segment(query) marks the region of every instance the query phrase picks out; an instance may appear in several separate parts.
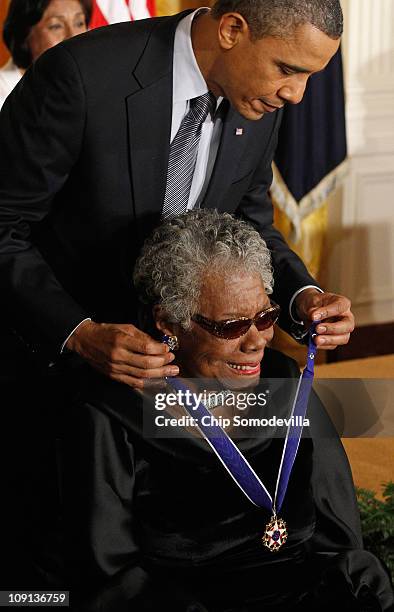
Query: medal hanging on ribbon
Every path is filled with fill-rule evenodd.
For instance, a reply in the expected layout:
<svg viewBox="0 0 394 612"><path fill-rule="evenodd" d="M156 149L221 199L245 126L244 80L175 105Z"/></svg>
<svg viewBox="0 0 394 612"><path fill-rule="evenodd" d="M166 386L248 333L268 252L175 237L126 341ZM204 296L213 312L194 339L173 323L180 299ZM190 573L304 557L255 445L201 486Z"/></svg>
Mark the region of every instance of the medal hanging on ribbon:
<svg viewBox="0 0 394 612"><path fill-rule="evenodd" d="M314 341L316 324L312 324L309 333L308 356L306 366L299 379L297 389L290 416L290 422L287 430L278 473L274 498L270 495L265 486L236 445L221 427L208 419L209 425L204 424L203 417L211 417L210 413L204 404L198 403L192 405L182 404L188 414L194 418L197 426L213 450L224 467L251 503L268 511L273 515L266 526L261 542L272 552L278 551L285 543L288 537L287 527L285 521L276 515L281 509L301 438L304 418L307 410L308 401L314 378L314 361L317 349ZM190 398L190 392L180 379L168 376L167 380L171 387Z"/></svg>

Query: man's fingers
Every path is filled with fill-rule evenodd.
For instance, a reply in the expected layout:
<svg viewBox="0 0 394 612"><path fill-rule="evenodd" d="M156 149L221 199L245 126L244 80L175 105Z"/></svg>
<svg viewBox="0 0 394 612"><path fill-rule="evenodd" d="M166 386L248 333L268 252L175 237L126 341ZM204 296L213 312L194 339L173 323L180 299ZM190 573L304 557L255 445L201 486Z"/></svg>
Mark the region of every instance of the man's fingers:
<svg viewBox="0 0 394 612"><path fill-rule="evenodd" d="M161 342L157 342L148 336L145 338L139 338L133 337L129 339L125 336L122 340L122 348L123 348L131 353L138 353L141 355L166 355L170 350L167 345Z"/></svg>
<svg viewBox="0 0 394 612"><path fill-rule="evenodd" d="M91 362L91 365L104 375L113 380L127 385L132 388L142 390L147 384L151 385L162 380L167 376L174 376L178 373L174 371L158 370L152 370L149 374L159 373L157 378L142 378L138 369L135 369L136 374L134 376L131 369L127 370L118 369L114 366L97 362Z"/></svg>
<svg viewBox="0 0 394 612"><path fill-rule="evenodd" d="M339 346L345 345L349 342L351 333L354 329L355 326L354 315L349 311L341 316L340 320L332 322L330 321L324 321L317 326L316 330L319 335L315 338L315 342L318 347L319 348L327 350L333 350Z"/></svg>
<svg viewBox="0 0 394 612"><path fill-rule="evenodd" d="M316 321L338 316L342 315L350 310L351 304L347 298L343 296L330 296L329 298L324 294L322 294L321 303L322 304L310 309L309 315L310 319Z"/></svg>
<svg viewBox="0 0 394 612"><path fill-rule="evenodd" d="M124 333L119 335L118 342L118 346L123 348L133 353L139 353L143 355L164 355L169 352L169 348L166 344L158 342L151 338L151 337L140 330L131 326L121 326L131 328L132 333L128 333L125 329L121 329Z"/></svg>
<svg viewBox="0 0 394 612"><path fill-rule="evenodd" d="M317 347L329 350L334 350L337 346L346 345L349 341L350 337L350 333L347 334L327 336L323 335L322 336L318 335L315 339L315 343Z"/></svg>
<svg viewBox="0 0 394 612"><path fill-rule="evenodd" d="M146 370L150 370L160 368L171 363L175 359L175 355L173 353L169 352L161 356L153 355L143 355L137 352L131 352L131 350L122 348L123 349L114 349L111 354L110 362L115 365L122 366L133 366L139 369Z"/></svg>
<svg viewBox="0 0 394 612"><path fill-rule="evenodd" d="M142 391L145 389L161 389L164 382L162 378L152 379L146 380L148 379L140 379L130 376L125 375L121 375L121 376L113 378L119 382L125 384L132 388Z"/></svg>
<svg viewBox="0 0 394 612"><path fill-rule="evenodd" d="M109 356L109 362L118 365L129 365L146 370L150 370L161 367L170 363L175 359L174 353L167 352L163 355L144 355L138 352L132 351L130 347L126 348L122 345L112 349Z"/></svg>
<svg viewBox="0 0 394 612"><path fill-rule="evenodd" d="M110 377L119 380L122 376L134 377L142 380L146 380L158 378L163 378L167 376L177 376L179 373L179 368L176 366L168 366L151 369L142 369L125 365L124 366L112 365L111 364L105 368L107 373Z"/></svg>
<svg viewBox="0 0 394 612"><path fill-rule="evenodd" d="M124 374L122 375L110 375L110 379L111 378L116 381L127 385L132 388L140 390L143 390L146 383L143 379Z"/></svg>
<svg viewBox="0 0 394 612"><path fill-rule="evenodd" d="M346 316L348 317L343 317L340 321L334 322L325 322L317 326L316 330L318 334L324 335L337 336L351 333L354 329L354 319L352 315Z"/></svg>
<svg viewBox="0 0 394 612"><path fill-rule="evenodd" d="M117 376L110 376L110 377L119 382L127 385L130 387L137 389L143 389L144 384L143 380L130 376L124 375L121 375Z"/></svg>

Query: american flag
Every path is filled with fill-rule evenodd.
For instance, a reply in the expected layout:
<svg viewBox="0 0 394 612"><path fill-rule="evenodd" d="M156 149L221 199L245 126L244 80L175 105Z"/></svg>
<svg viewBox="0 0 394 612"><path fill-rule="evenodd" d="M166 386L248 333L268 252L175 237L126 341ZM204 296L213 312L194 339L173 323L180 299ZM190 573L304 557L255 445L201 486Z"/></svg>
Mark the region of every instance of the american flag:
<svg viewBox="0 0 394 612"><path fill-rule="evenodd" d="M92 18L90 24L90 29L114 23L147 18L151 17L155 15L155 0L93 0L93 9Z"/></svg>

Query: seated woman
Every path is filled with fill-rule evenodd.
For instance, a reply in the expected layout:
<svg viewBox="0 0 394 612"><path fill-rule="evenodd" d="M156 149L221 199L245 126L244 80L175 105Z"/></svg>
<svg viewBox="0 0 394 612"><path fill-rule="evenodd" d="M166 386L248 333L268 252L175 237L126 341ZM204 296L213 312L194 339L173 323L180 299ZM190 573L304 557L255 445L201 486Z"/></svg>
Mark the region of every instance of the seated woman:
<svg viewBox="0 0 394 612"><path fill-rule="evenodd" d="M273 508L255 506L233 479L194 423L181 426L184 407L166 401L162 388L139 394L86 368L85 385L70 416L65 441L63 485L71 593L74 602L79 588L83 610L211 612L233 612L303 610L389 610L393 600L388 576L378 560L363 550L357 508L348 462L340 442L318 398L312 394L307 414L310 424L300 442L276 524L266 536L266 525L272 520ZM241 416L290 415L297 384L283 384L276 378L296 380L300 374L293 360L268 348L278 310L269 298L273 283L269 251L256 230L229 215L200 209L162 224L145 245L134 272L134 280L144 307L145 329L165 337L176 354L180 382L195 391L220 391L206 402L212 415L224 417L235 410L225 402L230 393L236 398L250 394L267 399L258 406L251 403ZM230 424L227 431L274 500L277 476L281 473L284 438L272 427L268 436L248 431L237 436ZM156 414L175 419L169 435L150 428ZM160 391L165 410L158 411L154 401Z"/></svg>

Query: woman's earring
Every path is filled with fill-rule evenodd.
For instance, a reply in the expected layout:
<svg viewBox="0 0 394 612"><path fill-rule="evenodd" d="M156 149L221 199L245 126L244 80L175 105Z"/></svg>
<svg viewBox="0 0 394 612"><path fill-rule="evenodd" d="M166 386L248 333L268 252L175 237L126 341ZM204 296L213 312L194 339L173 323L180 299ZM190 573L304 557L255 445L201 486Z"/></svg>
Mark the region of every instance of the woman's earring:
<svg viewBox="0 0 394 612"><path fill-rule="evenodd" d="M173 335L166 335L164 334L162 338L162 342L168 345L171 351L175 351L179 349L180 346L179 343L177 336Z"/></svg>

